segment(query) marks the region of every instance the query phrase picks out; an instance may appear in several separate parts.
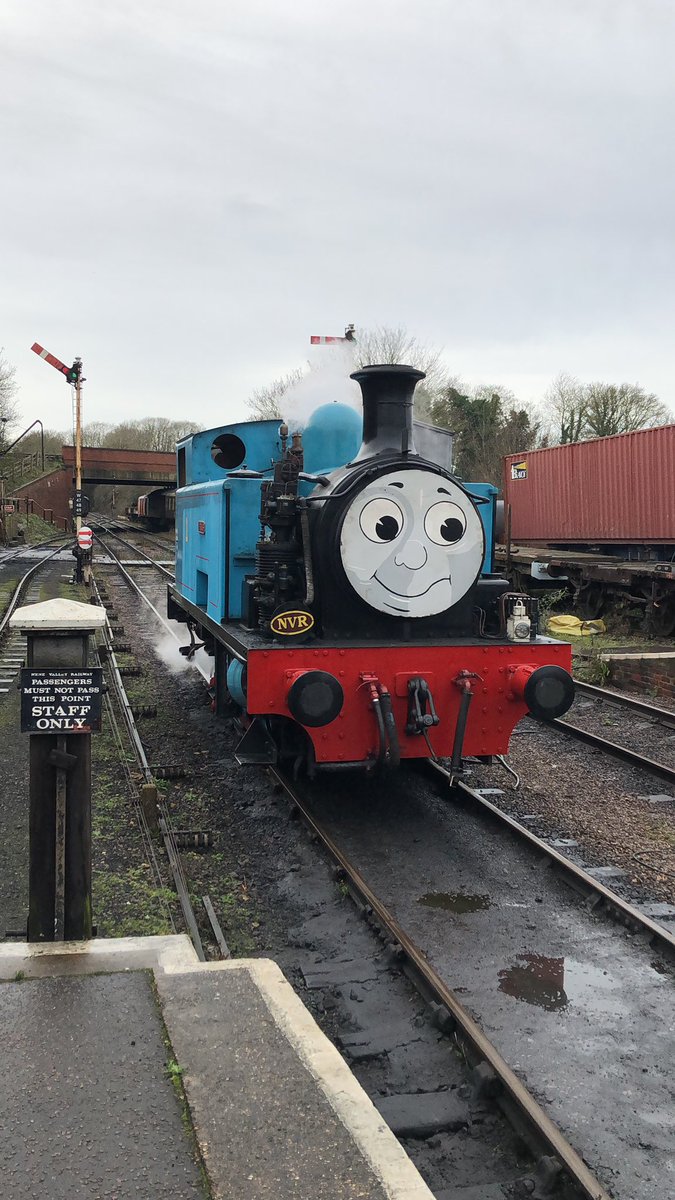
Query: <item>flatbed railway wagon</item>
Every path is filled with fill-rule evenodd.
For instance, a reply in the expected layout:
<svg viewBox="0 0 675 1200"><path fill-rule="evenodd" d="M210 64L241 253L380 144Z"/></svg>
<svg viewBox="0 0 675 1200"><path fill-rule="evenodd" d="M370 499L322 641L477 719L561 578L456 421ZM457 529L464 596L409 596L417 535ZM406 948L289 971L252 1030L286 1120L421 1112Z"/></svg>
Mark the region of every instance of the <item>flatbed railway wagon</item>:
<svg viewBox="0 0 675 1200"><path fill-rule="evenodd" d="M497 551L497 561L520 586L538 587L556 581L569 586L582 613L589 618L600 617L611 599L621 596L644 611L649 627L657 637L675 634L675 424L669 425L507 456L504 461L505 542Z"/></svg>

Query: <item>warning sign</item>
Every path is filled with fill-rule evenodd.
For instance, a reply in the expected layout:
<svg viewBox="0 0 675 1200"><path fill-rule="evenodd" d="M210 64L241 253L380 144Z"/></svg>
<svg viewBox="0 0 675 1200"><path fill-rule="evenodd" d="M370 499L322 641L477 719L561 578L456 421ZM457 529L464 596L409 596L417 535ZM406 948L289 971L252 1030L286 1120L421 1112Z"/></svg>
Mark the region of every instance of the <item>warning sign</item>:
<svg viewBox="0 0 675 1200"><path fill-rule="evenodd" d="M100 730L103 687L103 673L101 667L88 669L21 669L21 731L30 733L59 734L89 733Z"/></svg>

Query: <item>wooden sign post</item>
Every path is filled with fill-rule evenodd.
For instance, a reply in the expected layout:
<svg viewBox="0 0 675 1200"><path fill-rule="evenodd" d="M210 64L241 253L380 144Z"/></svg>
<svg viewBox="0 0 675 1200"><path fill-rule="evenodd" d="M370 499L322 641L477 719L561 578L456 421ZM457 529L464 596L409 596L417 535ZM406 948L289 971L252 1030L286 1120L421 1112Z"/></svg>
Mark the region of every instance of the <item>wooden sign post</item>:
<svg viewBox="0 0 675 1200"><path fill-rule="evenodd" d="M105 624L105 611L91 605L61 598L16 609L9 625L27 635L27 667L21 671L21 730L30 734L29 908L28 941L83 940L92 936L91 861L91 733L101 728L102 668L88 666L89 636Z"/></svg>

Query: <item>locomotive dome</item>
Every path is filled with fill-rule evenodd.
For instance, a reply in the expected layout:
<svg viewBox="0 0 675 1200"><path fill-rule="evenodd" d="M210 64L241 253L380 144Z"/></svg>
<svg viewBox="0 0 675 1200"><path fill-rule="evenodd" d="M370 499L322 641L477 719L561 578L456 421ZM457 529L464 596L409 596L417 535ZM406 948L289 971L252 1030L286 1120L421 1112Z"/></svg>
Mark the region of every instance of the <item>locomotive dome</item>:
<svg viewBox="0 0 675 1200"><path fill-rule="evenodd" d="M322 405L313 412L303 432L303 441L305 468L310 473L318 474L328 469L332 469L334 464L349 462L357 453L362 442L363 424L362 415L350 406L339 402L333 402Z"/></svg>

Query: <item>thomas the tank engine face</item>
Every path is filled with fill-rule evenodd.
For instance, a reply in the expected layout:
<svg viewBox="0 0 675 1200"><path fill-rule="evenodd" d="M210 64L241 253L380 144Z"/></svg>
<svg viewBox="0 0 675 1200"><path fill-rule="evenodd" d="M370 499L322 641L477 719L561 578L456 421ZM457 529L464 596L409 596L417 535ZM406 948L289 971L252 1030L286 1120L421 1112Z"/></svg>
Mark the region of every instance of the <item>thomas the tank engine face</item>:
<svg viewBox="0 0 675 1200"><path fill-rule="evenodd" d="M447 611L470 591L480 573L484 552L483 526L475 506L464 491L445 476L426 469L399 469L382 475L368 483L354 498L344 516L340 538L341 561L348 582L359 597L378 612L401 617L423 618Z"/></svg>

